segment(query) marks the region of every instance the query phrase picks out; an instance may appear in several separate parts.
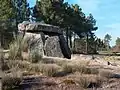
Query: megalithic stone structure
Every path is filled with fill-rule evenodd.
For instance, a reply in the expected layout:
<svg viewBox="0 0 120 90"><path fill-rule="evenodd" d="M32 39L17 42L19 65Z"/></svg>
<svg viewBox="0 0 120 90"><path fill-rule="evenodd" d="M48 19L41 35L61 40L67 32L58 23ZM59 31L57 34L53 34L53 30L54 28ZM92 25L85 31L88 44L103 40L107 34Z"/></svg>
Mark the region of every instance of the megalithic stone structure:
<svg viewBox="0 0 120 90"><path fill-rule="evenodd" d="M71 52L69 47L65 40L64 35L63 37L63 33L62 31L59 27L47 24L45 24L38 22L30 22L24 21L24 22L19 24L18 27L19 32L23 34L24 34L24 39L29 37L30 38L28 42L29 43L29 47L28 48L31 54L33 51L33 54L35 50L37 50L39 54L43 56L43 55L47 56L56 57L68 58L69 60L71 57Z"/></svg>

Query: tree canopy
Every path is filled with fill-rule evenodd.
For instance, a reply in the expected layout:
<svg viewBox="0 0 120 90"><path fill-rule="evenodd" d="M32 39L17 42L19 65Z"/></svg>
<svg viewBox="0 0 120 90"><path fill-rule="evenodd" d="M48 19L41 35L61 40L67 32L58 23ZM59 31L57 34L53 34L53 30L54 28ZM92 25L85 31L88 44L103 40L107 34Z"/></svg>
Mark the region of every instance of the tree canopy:
<svg viewBox="0 0 120 90"><path fill-rule="evenodd" d="M44 22L49 24L56 25L67 30L74 32L79 36L81 37L83 35L84 37L84 33L86 33L91 34L93 30L97 30L97 27L95 27L96 23L96 21L92 15L91 13L89 16L85 16L85 15L82 11L82 9L78 6L80 5L74 4L76 5L71 5L66 2L65 2L62 0L40 0L39 2L38 0L33 10L33 15L36 19L36 20L40 21L38 20L44 20Z"/></svg>
<svg viewBox="0 0 120 90"><path fill-rule="evenodd" d="M104 42L106 46L107 49L109 49L110 45L111 37L112 39L111 35L107 34L106 34L104 38Z"/></svg>
<svg viewBox="0 0 120 90"><path fill-rule="evenodd" d="M116 45L120 45L120 38L118 36L116 40Z"/></svg>

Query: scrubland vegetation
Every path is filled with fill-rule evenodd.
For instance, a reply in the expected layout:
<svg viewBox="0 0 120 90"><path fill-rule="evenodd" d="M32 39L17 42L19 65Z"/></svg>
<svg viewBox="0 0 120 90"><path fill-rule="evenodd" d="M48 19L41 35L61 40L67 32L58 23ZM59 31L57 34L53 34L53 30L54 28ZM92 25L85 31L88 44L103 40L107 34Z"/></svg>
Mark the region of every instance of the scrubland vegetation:
<svg viewBox="0 0 120 90"><path fill-rule="evenodd" d="M62 58L44 57L40 57L37 55L33 55L36 57L32 58L28 58L24 59L21 53L23 53L24 49L25 48L19 48L24 46L20 45L18 45L19 42L16 41L12 43L11 42L10 47L9 56L7 57L4 56L4 53L1 57L4 62L3 67L2 67L4 72L2 80L3 88L3 90L20 90L23 88L22 83L22 81L26 78L38 78L42 77L43 78L47 78L47 81L46 79L43 81L39 81L39 85L40 83L41 85L31 87L32 89L30 90L38 90L36 89L45 90L69 90L84 90L95 89L95 88L99 90L100 88L103 90L105 90L112 87L114 85L108 85L111 83L118 82L116 85L120 82L116 80L116 73L111 70L111 68L105 68L103 64L101 68L101 66L99 63L97 67L94 63L93 65L90 63L96 62L93 60L85 60L79 56L78 55L75 59L73 55L73 57L71 60ZM118 61L120 60L115 57L109 57L105 56L107 57L100 58L107 62L108 61L114 60ZM44 88L40 89L42 84L44 86L46 86ZM34 62L30 60L34 60L35 58L35 62ZM52 81L48 80L50 79L54 80ZM28 45L24 44L22 45L26 45L26 46Z"/></svg>
<svg viewBox="0 0 120 90"><path fill-rule="evenodd" d="M0 64L1 72L0 72L2 79L2 90L23 90L23 88L30 88L27 90L92 90L120 90L120 62L120 56L109 56L120 52L119 47L120 49L120 37L117 38L115 47L110 47L110 42L113 36L106 34L103 40L95 35L94 31L96 31L99 27L96 26L96 20L91 13L87 16L82 10L82 8L77 4L72 4L72 5L67 2L63 0L37 0L35 5L31 8L26 0L0 0L0 48L4 48L0 50ZM78 54L74 56L70 59L52 57L40 56L38 52L36 51L30 54L28 48L29 46L27 41L29 38L23 41L23 37L18 37L18 24L26 20L36 22L43 22L47 24L55 25L64 30L63 33L65 32L66 42L70 47L72 52ZM89 54L98 53L97 50L101 52L98 52L104 56L99 56L99 55L94 58L88 58L94 55L85 55L84 59L79 53ZM4 52L4 49L7 49L9 50ZM74 39L74 43L73 40L71 40Z"/></svg>

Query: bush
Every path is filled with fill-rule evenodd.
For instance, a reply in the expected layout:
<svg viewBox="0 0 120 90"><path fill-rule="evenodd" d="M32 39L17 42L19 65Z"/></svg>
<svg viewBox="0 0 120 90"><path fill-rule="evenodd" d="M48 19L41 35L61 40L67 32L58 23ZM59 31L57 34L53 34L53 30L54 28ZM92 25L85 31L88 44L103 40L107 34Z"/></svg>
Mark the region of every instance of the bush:
<svg viewBox="0 0 120 90"><path fill-rule="evenodd" d="M9 52L9 57L10 59L15 60L17 58L21 58L21 54L22 50L21 51L22 48L21 47L22 37L18 37L11 43L10 43L9 47L10 51Z"/></svg>
<svg viewBox="0 0 120 90"><path fill-rule="evenodd" d="M29 67L27 69L27 71L37 72L41 72L41 69L43 64L33 64L29 65Z"/></svg>
<svg viewBox="0 0 120 90"><path fill-rule="evenodd" d="M32 72L30 71L37 73L42 73L43 75L50 76L55 76L58 71L59 73L60 68L61 67L55 64L44 64L40 63L38 64L33 64L29 65L29 67L27 69L28 72Z"/></svg>
<svg viewBox="0 0 120 90"><path fill-rule="evenodd" d="M75 73L71 75L70 74L68 78L72 78L74 81L75 79L75 81L80 87L85 88L89 88L100 87L105 80L106 79L97 75L88 75L82 74L78 72Z"/></svg>
<svg viewBox="0 0 120 90"><path fill-rule="evenodd" d="M42 57L37 50L34 50L34 52L31 52L30 56L30 60L32 63L36 63L40 61L41 59L42 61Z"/></svg>
<svg viewBox="0 0 120 90"><path fill-rule="evenodd" d="M98 70L94 68L87 68L86 64L84 62L84 64L77 62L79 63L70 62L68 63L63 64L62 68L64 72L71 73L78 72L86 74L98 74Z"/></svg>
<svg viewBox="0 0 120 90"><path fill-rule="evenodd" d="M22 61L16 60L17 61L9 60L7 62L8 67L11 68L16 68L24 70L23 69L25 70L29 68L30 67L30 63L26 61Z"/></svg>
<svg viewBox="0 0 120 90"><path fill-rule="evenodd" d="M103 77L109 78L113 77L113 72L105 70L100 70L99 73L100 76Z"/></svg>
<svg viewBox="0 0 120 90"><path fill-rule="evenodd" d="M99 70L95 68L91 68L87 67L89 68L86 67L83 71L84 74L98 74L99 72Z"/></svg>
<svg viewBox="0 0 120 90"><path fill-rule="evenodd" d="M77 82L80 86L80 87L84 88L88 88L90 84L90 82L87 77L85 77L81 76L83 77L79 77L77 78Z"/></svg>
<svg viewBox="0 0 120 90"><path fill-rule="evenodd" d="M60 70L60 66L59 66L55 64L44 64L40 66L40 69L42 70L40 70L44 75L49 76L53 76Z"/></svg>
<svg viewBox="0 0 120 90"><path fill-rule="evenodd" d="M27 50L28 46L28 42L27 41L31 38L25 38L24 40L22 36L18 36L11 44L10 42L9 49L10 49L9 54L9 58L13 60L18 59L22 59L22 52L28 51Z"/></svg>
<svg viewBox="0 0 120 90"><path fill-rule="evenodd" d="M68 73L72 73L73 71L74 65L72 65L68 63L67 63L63 65L62 68L64 72Z"/></svg>
<svg viewBox="0 0 120 90"><path fill-rule="evenodd" d="M14 77L6 76L2 78L2 82L3 88L2 90L13 90L20 89L19 84L21 83L22 79L23 78Z"/></svg>

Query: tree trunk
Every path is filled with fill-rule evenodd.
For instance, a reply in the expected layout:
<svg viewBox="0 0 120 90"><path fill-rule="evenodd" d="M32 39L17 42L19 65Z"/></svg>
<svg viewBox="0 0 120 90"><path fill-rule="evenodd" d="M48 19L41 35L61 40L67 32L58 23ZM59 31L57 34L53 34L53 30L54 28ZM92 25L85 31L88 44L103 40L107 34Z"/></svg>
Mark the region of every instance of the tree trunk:
<svg viewBox="0 0 120 90"><path fill-rule="evenodd" d="M70 48L72 48L72 39L71 30L70 33L69 37L70 43Z"/></svg>
<svg viewBox="0 0 120 90"><path fill-rule="evenodd" d="M74 51L75 49L75 32L74 34Z"/></svg>
<svg viewBox="0 0 120 90"><path fill-rule="evenodd" d="M88 33L86 33L86 54L88 54Z"/></svg>
<svg viewBox="0 0 120 90"><path fill-rule="evenodd" d="M2 40L3 42L2 34L0 34L0 71L2 71L4 62L4 58L2 46Z"/></svg>
<svg viewBox="0 0 120 90"><path fill-rule="evenodd" d="M68 45L68 38L69 40L68 33L68 29L66 29L66 41Z"/></svg>
<svg viewBox="0 0 120 90"><path fill-rule="evenodd" d="M2 45L1 44L2 43L1 32L0 33L0 48L0 50Z"/></svg>

